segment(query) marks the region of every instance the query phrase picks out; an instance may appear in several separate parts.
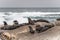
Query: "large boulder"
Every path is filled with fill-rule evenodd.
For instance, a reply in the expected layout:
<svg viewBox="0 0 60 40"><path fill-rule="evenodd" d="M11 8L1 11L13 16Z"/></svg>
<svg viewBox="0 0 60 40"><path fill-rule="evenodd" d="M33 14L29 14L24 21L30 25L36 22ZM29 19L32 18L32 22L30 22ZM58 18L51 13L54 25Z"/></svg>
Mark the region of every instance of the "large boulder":
<svg viewBox="0 0 60 40"><path fill-rule="evenodd" d="M0 35L2 40L16 40L16 36L7 32L2 32L1 35Z"/></svg>

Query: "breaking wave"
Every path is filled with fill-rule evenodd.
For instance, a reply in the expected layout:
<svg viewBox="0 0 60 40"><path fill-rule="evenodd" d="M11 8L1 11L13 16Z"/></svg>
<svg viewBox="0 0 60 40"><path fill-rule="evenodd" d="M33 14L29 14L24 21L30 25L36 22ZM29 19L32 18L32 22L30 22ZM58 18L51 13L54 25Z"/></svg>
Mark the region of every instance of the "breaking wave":
<svg viewBox="0 0 60 40"><path fill-rule="evenodd" d="M56 13L52 12L0 12L0 24L3 24L3 21L5 21L9 24L13 24L14 19L15 20L18 20L19 23L27 23L28 21L27 17L29 17L33 20L34 19L45 19L50 21L54 21L56 18L60 18L60 12L54 12Z"/></svg>

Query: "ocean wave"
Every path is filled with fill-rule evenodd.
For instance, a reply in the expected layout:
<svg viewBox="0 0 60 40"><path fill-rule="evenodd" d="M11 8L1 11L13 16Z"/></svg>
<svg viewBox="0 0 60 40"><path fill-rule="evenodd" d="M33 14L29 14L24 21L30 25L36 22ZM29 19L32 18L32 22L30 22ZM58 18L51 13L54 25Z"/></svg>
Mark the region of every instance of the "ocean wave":
<svg viewBox="0 0 60 40"><path fill-rule="evenodd" d="M33 19L45 19L49 20L50 17L51 20L57 18L60 16L60 12L55 13L57 12L53 13L55 12L18 12L20 13L14 12L0 12L0 24L3 24L3 21L7 21L8 24L13 24L14 19L15 20L18 20L20 24L21 23L25 23L28 22L27 16L28 17L29 17ZM57 16L56 17L56 15L57 15ZM51 19L51 18L52 18L53 19Z"/></svg>

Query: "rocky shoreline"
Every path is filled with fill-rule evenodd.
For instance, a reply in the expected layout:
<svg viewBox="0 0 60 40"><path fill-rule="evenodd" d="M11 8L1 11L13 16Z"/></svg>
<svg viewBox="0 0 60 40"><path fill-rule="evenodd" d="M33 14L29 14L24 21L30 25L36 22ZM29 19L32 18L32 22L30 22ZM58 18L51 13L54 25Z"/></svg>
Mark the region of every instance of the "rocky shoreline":
<svg viewBox="0 0 60 40"><path fill-rule="evenodd" d="M48 21L47 20L43 20L43 19L40 20L40 19L39 20L32 20L30 18L28 18L28 23L19 24L18 21L15 20L13 25L9 25L7 24L7 25L5 25L3 27L0 27L0 31L1 31L0 33L1 33L0 35L5 36L3 38L7 37L7 40L20 40L20 39L17 39L20 38L19 34L23 34L24 35L25 33L27 33L27 35L35 35L35 34L37 35L39 33L47 31L53 27L54 28L55 26L57 26L57 23L51 23ZM11 35L14 35L14 36L11 36ZM37 31L37 34L36 34ZM7 36L10 35L10 36ZM35 36L36 39L36 36ZM27 40L27 39L24 39ZM59 21L57 20L57 21ZM40 25L38 26L38 25ZM18 36L16 37L16 36ZM17 37L19 37L17 38ZM13 39L13 38L15 38ZM32 39L34 39L32 38ZM2 30L3 30L3 31ZM2 32L2 33L1 32ZM11 38L12 38L12 39ZM23 39L22 39L23 40ZM30 39L29 40L30 40Z"/></svg>

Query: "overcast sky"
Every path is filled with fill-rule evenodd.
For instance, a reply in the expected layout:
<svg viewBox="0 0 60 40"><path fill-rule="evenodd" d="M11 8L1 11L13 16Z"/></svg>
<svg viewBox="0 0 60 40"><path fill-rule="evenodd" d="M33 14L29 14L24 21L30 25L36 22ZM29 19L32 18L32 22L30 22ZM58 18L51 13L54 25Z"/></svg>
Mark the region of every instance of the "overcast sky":
<svg viewBox="0 0 60 40"><path fill-rule="evenodd" d="M0 0L0 7L60 7L60 0Z"/></svg>

